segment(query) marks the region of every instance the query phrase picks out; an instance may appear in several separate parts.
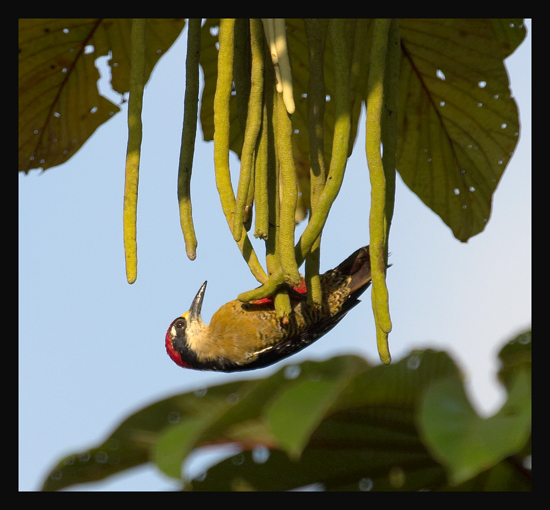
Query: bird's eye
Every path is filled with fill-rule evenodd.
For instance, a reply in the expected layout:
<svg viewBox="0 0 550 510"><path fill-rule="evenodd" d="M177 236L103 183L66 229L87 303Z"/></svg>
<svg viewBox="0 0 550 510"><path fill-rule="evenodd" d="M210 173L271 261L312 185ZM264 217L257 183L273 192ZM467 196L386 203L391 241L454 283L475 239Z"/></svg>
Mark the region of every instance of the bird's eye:
<svg viewBox="0 0 550 510"><path fill-rule="evenodd" d="M175 322L175 327L179 329L185 329L186 325L186 323L185 319L181 318Z"/></svg>

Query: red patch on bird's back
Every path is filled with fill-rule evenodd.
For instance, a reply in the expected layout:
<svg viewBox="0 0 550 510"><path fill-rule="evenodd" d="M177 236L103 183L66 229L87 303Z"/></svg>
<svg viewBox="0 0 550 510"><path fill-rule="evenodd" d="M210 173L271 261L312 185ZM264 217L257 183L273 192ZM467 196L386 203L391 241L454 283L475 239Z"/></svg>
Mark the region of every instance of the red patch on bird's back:
<svg viewBox="0 0 550 510"><path fill-rule="evenodd" d="M293 286L293 290L301 294L306 294L307 292L307 288L305 282L306 281L302 278L300 283L294 287Z"/></svg>
<svg viewBox="0 0 550 510"><path fill-rule="evenodd" d="M307 292L307 288L305 282L306 281L302 278L300 283L292 288L292 290L300 294L306 294ZM251 304L256 305L261 305L271 303L273 302L273 298L272 296L268 296L268 297L256 300L250 301Z"/></svg>

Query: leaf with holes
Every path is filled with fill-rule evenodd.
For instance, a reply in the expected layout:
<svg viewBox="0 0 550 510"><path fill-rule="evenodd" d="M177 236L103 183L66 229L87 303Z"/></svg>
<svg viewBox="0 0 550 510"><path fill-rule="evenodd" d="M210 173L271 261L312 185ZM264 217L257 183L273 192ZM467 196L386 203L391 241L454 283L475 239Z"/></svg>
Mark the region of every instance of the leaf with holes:
<svg viewBox="0 0 550 510"><path fill-rule="evenodd" d="M401 66L401 86L399 102L399 126L398 171L409 188L451 228L455 237L464 242L484 229L490 216L492 196L518 141L519 123L517 106L511 95L508 78L503 60L513 52L526 35L521 20L459 19L435 20L403 19L400 23L402 53Z"/></svg>
<svg viewBox="0 0 550 510"><path fill-rule="evenodd" d="M109 64L112 74L112 87L121 94L129 90L129 68L131 19L21 19L19 23L19 171L28 171L39 167L45 170L65 162L82 146L101 124L108 120L120 110L118 106L98 93L97 83L100 76L95 64L98 57L112 55ZM147 22L146 80L159 59L169 48L183 29L184 19L152 19Z"/></svg>

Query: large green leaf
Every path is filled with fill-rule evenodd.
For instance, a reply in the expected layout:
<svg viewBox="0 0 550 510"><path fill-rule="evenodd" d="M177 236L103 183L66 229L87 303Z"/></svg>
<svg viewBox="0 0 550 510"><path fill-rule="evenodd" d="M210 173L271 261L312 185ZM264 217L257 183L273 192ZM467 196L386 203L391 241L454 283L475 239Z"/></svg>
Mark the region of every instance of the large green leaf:
<svg viewBox="0 0 550 510"><path fill-rule="evenodd" d="M357 374L363 372L368 367L362 359L351 357L333 358L330 363L306 367L303 373L301 366L299 379L286 389L278 393L270 403L266 416L270 429L274 435L280 448L284 450L295 460L301 455L311 435L338 399L342 391Z"/></svg>
<svg viewBox="0 0 550 510"><path fill-rule="evenodd" d="M200 419L219 409L220 405L231 401L230 397L246 389L246 381L243 381L174 396L150 405L134 413L121 423L106 441L95 447L71 455L62 460L50 473L44 483L43 490L56 490L76 484L96 481L152 460L153 450L162 434L186 421Z"/></svg>
<svg viewBox="0 0 550 510"><path fill-rule="evenodd" d="M526 35L521 19L402 19L400 23L402 57L400 78L398 171L411 190L450 227L458 240L465 241L483 230L490 216L492 196L518 141L519 123L516 104L511 95L504 59L512 53ZM292 117L293 127L293 147L299 184L302 195L300 207L309 209L309 149L307 122L307 96L309 72L308 50L303 21L287 19L287 37L292 69L294 98L297 109ZM201 108L201 121L205 140L212 140L214 131L212 106L217 72L217 18L204 24L201 61L205 79ZM353 106L351 143L355 138L361 101L355 99L355 94L366 101L371 36L366 22L368 36L364 42L363 55L351 99ZM239 156L242 145L242 121L238 120L237 105L241 94L247 96L249 88L239 88L235 80L235 90L231 102L231 149ZM329 99L326 104L324 124L325 156L327 167L330 163L334 125L334 102ZM332 48L327 37L324 72L327 98L333 96L334 76ZM352 38L356 21L348 20L350 53L354 48Z"/></svg>
<svg viewBox="0 0 550 510"><path fill-rule="evenodd" d="M271 449L259 456L256 449L246 450L220 463L190 482L186 488L196 490L290 490L314 484L328 490L412 490L441 487L445 482L444 470L430 455L419 439L414 422L415 403L430 383L440 378L459 377L459 372L450 358L444 353L429 350L417 351L394 365L374 367L354 374L347 358L335 358L325 363L311 366L315 371L302 373L265 408L271 429L276 433L280 449ZM323 415L317 426L312 428L310 416ZM338 381L336 367L341 367L342 380ZM309 438L307 442L302 438L306 430Z"/></svg>
<svg viewBox="0 0 550 510"><path fill-rule="evenodd" d="M525 31L521 19L402 19L400 23L402 56L401 68L398 171L409 188L449 226L458 239L465 241L483 230L490 217L492 196L517 143L519 132L518 111L510 90L504 61L524 39ZM20 21L19 40L20 100L19 169L49 168L67 161L102 123L118 111L118 106L98 94L96 83L99 75L94 63L97 57L111 52L112 88L121 93L128 91L131 20L123 19L26 19ZM300 192L297 219L305 218L309 207L309 144L307 136L307 87L309 76L308 53L303 21L288 19L287 34L293 77L296 111L293 116L293 145ZM213 138L213 100L217 75L217 19L207 19L203 26L201 60L205 83L201 104L201 121L204 140ZM167 50L181 31L185 21L151 19L148 24L147 77L160 56ZM249 86L237 72L231 104L231 149L240 156L244 131L243 104L246 111ZM324 125L326 165L330 164L334 118L333 90L334 82L332 48L327 39L324 71L327 97ZM370 35L363 41L362 58L352 89L352 144L356 133L361 101L366 98L366 80L370 55ZM238 70L248 66L245 35L236 49ZM348 45L351 55L356 20L348 20ZM239 20L237 28L240 34L247 31L247 20Z"/></svg>
<svg viewBox="0 0 550 510"><path fill-rule="evenodd" d="M210 444L233 443L252 450L259 446L270 449L282 448L296 459L309 442L314 440L317 448L332 450L338 440L344 449L357 446L360 437L349 437L342 433L348 421L344 409L351 413L350 420L358 421L357 407L369 402L373 404L379 424L364 423L359 419L359 428L366 427L362 437L376 442L383 434L390 443L395 439L399 447L403 445L402 420L407 421L408 433L414 433L412 404L423 386L434 378L457 374L456 367L444 353L426 351L414 354L390 367L369 368L365 361L353 356L338 357L324 362L306 362L286 367L267 379L236 382L172 397L147 407L129 417L101 445L72 455L58 463L45 480L44 490L55 490L75 484L98 480L142 463L154 461L165 474L179 478L182 461L192 449ZM309 399L306 416L299 413L305 409L304 397ZM330 421L326 421L327 413L337 413ZM381 404L390 402L390 410ZM304 394L304 389L309 385L310 389ZM391 425L397 419L397 426Z"/></svg>
<svg viewBox="0 0 550 510"><path fill-rule="evenodd" d="M431 385L423 398L418 415L418 423L426 444L433 453L434 457L445 465L453 484L459 484L492 467L502 460L521 451L528 441L531 431L531 374L530 362L506 367L509 371L508 398L502 407L494 416L484 419L477 414L468 400L462 384L455 380L442 380ZM530 343L519 343L531 334L525 334L520 337L520 341L515 340L507 345L503 351L521 350L523 359L530 354Z"/></svg>
<svg viewBox="0 0 550 510"><path fill-rule="evenodd" d="M525 449L530 425L525 419L527 405L525 376L513 384L508 402L498 415L482 423L464 398L460 372L446 352L415 351L394 365L370 367L363 359L352 356L341 356L322 362L308 362L286 366L266 379L239 381L174 396L146 407L125 419L102 444L62 459L46 477L43 490L56 490L76 484L99 480L143 463L152 462L166 475L180 481L183 463L190 452L206 446L225 444L240 447L242 451L183 484L187 490L290 490L313 484L329 490L409 490L449 488L447 475L455 482L468 481L453 488L529 488L529 477L519 477L507 460ZM484 460L472 463L456 477L449 465L471 458ZM493 438L480 453L474 439L480 434ZM510 368L510 374L528 373L524 364L517 370ZM450 438L447 445L440 446L441 439ZM525 343L519 343L519 350L528 348Z"/></svg>
<svg viewBox="0 0 550 510"><path fill-rule="evenodd" d="M120 110L118 106L99 94L96 83L100 76L95 64L96 58L113 53L109 63L112 74L112 88L122 94L129 90L130 49L131 19L20 19L19 24L19 171L27 171L39 167L47 169L65 162L80 148L101 124L109 119ZM170 47L184 27L184 19L149 19L147 25L146 80L159 59Z"/></svg>
<svg viewBox="0 0 550 510"><path fill-rule="evenodd" d="M521 370L516 378L508 399L500 411L490 418L484 419L477 415L467 398L462 385L454 381L441 381L430 387L424 399L419 417L424 433L425 443L430 446L435 458L447 466L451 481L455 484L459 484L471 478L478 473L491 467L507 457L516 453L522 449L530 436L531 424L531 407L530 378L525 370Z"/></svg>
<svg viewBox="0 0 550 510"><path fill-rule="evenodd" d="M521 20L458 19L430 20L404 19L399 22L402 42L398 170L407 186L452 229L454 235L463 242L483 230L490 216L492 196L518 141L519 125L517 106L511 95L508 78L503 60L513 52L526 35Z"/></svg>
<svg viewBox="0 0 550 510"><path fill-rule="evenodd" d="M195 447L213 442L237 442L243 444L274 444L274 438L263 421L259 420L261 408L258 404L269 400L287 385L284 371L280 371L269 378L252 381L243 381L236 391L231 387L225 386L217 387L222 391L214 397L215 407L200 406L188 417L178 424L159 433L159 439L154 451L154 462L166 475L181 478L181 466L186 456ZM170 454L165 457L165 452Z"/></svg>

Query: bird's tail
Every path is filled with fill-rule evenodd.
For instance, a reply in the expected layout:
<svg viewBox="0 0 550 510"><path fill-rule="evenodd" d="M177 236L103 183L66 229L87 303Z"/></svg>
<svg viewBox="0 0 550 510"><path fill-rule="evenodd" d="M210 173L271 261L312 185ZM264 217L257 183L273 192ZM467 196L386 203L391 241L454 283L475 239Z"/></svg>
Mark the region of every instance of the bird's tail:
<svg viewBox="0 0 550 510"><path fill-rule="evenodd" d="M351 276L351 280L348 285L352 295L358 291L357 295L361 294L368 286L371 281L371 267L370 262L369 247L365 246L357 250L340 264L337 269L343 274Z"/></svg>

